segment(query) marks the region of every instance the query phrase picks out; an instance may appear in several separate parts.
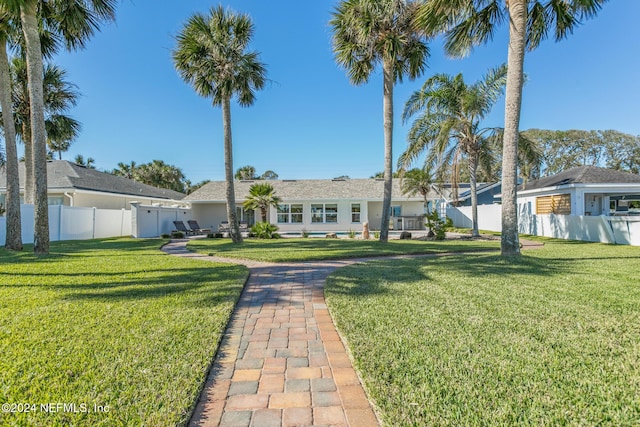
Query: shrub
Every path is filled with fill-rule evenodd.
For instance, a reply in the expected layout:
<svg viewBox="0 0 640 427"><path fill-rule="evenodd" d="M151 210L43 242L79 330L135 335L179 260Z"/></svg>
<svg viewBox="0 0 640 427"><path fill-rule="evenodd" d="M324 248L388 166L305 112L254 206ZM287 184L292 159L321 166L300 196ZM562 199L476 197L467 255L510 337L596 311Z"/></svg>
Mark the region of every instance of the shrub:
<svg viewBox="0 0 640 427"><path fill-rule="evenodd" d="M273 239L278 238L281 236L275 231L279 230L277 226L267 222L260 222L253 225L251 229L252 233L259 239Z"/></svg>
<svg viewBox="0 0 640 427"><path fill-rule="evenodd" d="M377 239L375 240L379 239L380 235L380 231L376 230L373 232L374 238L375 239Z"/></svg>
<svg viewBox="0 0 640 427"><path fill-rule="evenodd" d="M310 234L304 227L301 232L301 237L304 238L309 238Z"/></svg>
<svg viewBox="0 0 640 427"><path fill-rule="evenodd" d="M355 239L356 237L356 231L352 230L349 230L348 233L348 237L351 239Z"/></svg>
<svg viewBox="0 0 640 427"><path fill-rule="evenodd" d="M433 211L426 215L427 223L430 230L433 234L436 240L444 240L447 226L445 222L441 219L436 211Z"/></svg>
<svg viewBox="0 0 640 427"><path fill-rule="evenodd" d="M171 237L173 238L180 239L184 238L184 233L180 231L174 231L171 233Z"/></svg>
<svg viewBox="0 0 640 427"><path fill-rule="evenodd" d="M160 237L164 239L170 238L172 237L171 234L163 233Z"/></svg>

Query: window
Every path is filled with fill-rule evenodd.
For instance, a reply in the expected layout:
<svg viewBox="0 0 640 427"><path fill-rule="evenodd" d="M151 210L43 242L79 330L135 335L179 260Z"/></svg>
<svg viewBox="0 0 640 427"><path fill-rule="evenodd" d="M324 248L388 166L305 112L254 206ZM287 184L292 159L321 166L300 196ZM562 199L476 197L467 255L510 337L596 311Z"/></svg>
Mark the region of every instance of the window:
<svg viewBox="0 0 640 427"><path fill-rule="evenodd" d="M351 207L351 212L352 220L351 218L352 223L359 223L361 220L361 215L360 217L361 212L360 208L360 204L352 204Z"/></svg>
<svg viewBox="0 0 640 427"><path fill-rule="evenodd" d="M48 205L63 205L64 203L64 197L62 196L51 196L49 197L48 198Z"/></svg>
<svg viewBox="0 0 640 427"><path fill-rule="evenodd" d="M338 213L337 204L311 204L312 223L337 223L337 217Z"/></svg>
<svg viewBox="0 0 640 427"><path fill-rule="evenodd" d="M391 206L390 209L390 216L393 217L400 217L401 215L401 206Z"/></svg>
<svg viewBox="0 0 640 427"><path fill-rule="evenodd" d="M325 222L330 223L337 223L337 204L329 204L325 205Z"/></svg>
<svg viewBox="0 0 640 427"><path fill-rule="evenodd" d="M278 207L278 212L277 219L278 223L303 223L303 204L280 204Z"/></svg>

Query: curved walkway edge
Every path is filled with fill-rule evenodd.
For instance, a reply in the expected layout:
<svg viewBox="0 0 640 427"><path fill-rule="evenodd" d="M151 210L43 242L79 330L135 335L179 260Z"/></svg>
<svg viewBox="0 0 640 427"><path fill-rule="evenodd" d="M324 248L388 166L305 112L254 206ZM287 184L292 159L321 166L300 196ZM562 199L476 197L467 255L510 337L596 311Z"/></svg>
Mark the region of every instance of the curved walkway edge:
<svg viewBox="0 0 640 427"><path fill-rule="evenodd" d="M291 263L267 263L208 256L188 251L185 239L172 241L161 248L168 254L225 263L243 264L249 268L250 275L226 329L211 369L189 425L230 427L313 426L371 427L380 425L329 313L324 298L324 287L327 276L339 267L381 258L367 258ZM428 255L403 255L384 257L390 259L426 257L453 255L440 253ZM542 247L541 243L522 240L524 250Z"/></svg>
<svg viewBox="0 0 640 427"><path fill-rule="evenodd" d="M327 309L324 298L324 286L327 276L335 269L359 261L351 260L272 264L207 256L186 250L186 240L173 240L162 248L168 254L219 262L242 264L249 268L250 276L224 334L214 362L190 422L190 426L315 426L374 427L379 423Z"/></svg>

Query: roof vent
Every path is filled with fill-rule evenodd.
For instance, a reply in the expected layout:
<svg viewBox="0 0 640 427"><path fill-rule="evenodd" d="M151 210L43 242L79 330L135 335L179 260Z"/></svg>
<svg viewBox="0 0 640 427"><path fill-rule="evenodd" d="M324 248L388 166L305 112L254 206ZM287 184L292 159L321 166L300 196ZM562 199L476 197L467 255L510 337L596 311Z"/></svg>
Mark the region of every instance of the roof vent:
<svg viewBox="0 0 640 427"><path fill-rule="evenodd" d="M244 180L240 180L240 182L248 183L253 182L255 181L253 180L246 180L242 179Z"/></svg>
<svg viewBox="0 0 640 427"><path fill-rule="evenodd" d="M384 181L384 178L375 178L375 181Z"/></svg>
<svg viewBox="0 0 640 427"><path fill-rule="evenodd" d="M286 179L282 180L282 182L297 182L297 180L293 179Z"/></svg>

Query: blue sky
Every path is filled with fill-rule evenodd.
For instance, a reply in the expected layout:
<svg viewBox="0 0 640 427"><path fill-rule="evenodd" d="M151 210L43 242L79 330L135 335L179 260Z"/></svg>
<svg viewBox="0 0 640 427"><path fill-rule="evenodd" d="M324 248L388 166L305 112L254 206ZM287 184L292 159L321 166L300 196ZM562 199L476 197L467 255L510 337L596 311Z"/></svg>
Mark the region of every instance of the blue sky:
<svg viewBox="0 0 640 427"><path fill-rule="evenodd" d="M330 0L268 2L251 0L233 0L222 4L251 15L256 29L251 48L260 52L272 82L257 95L257 103L247 109L232 104L234 168L253 164L259 173L271 168L283 179L349 177L366 178L383 169L382 98L381 72L376 72L367 85L351 86L345 72L336 65L331 48L331 32L328 22L338 1ZM176 36L192 13L208 11L215 3L198 0L168 1L124 0L118 5L116 23L105 25L83 51L60 54L54 61L68 71L68 78L76 84L83 97L69 114L83 123L82 133L63 158L71 160L78 154L94 158L98 169L111 170L120 162L146 163L156 158L179 167L192 182L224 179L221 110L211 106L210 100L199 97L177 74L170 59ZM584 22L570 38L558 43L548 39L525 59L528 82L524 90L521 129L613 129L636 135L640 134L640 26L636 25L640 10L640 0L617 0L607 3L596 19ZM405 100L433 73L463 74L467 83L477 80L490 68L507 61L507 29L505 25L491 44L478 48L465 60L452 60L444 57L440 40L433 41L426 75L395 87L394 159L405 149L408 126L401 123L400 116ZM491 126L503 126L504 104L500 99L486 123Z"/></svg>

